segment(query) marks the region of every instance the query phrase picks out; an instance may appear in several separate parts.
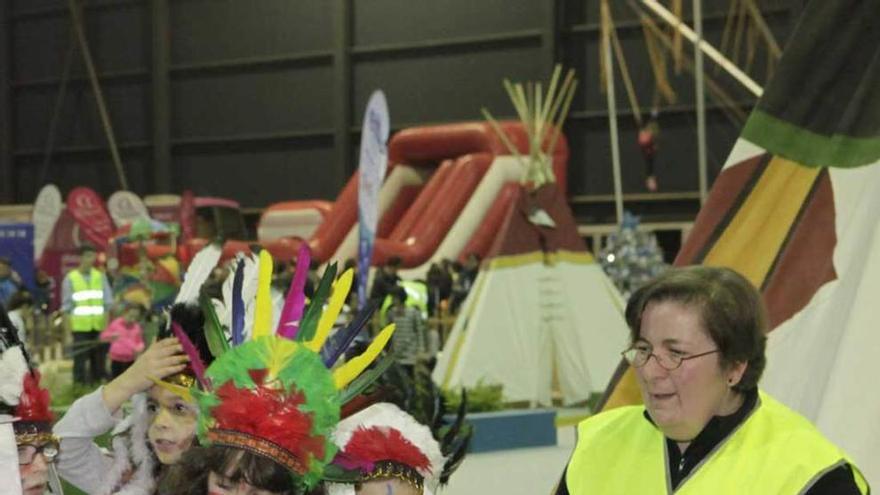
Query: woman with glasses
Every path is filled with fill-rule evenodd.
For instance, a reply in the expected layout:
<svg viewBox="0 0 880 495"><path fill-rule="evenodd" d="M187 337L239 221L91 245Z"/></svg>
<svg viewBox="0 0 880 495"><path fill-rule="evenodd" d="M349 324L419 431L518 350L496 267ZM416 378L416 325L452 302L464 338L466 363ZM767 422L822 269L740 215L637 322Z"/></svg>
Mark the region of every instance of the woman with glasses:
<svg viewBox="0 0 880 495"><path fill-rule="evenodd" d="M40 385L40 373L30 365L24 345L18 338L19 332L0 304L0 492L4 495L42 495L46 493L61 494L61 490L53 464L58 451L58 439L51 433L53 416L50 410L50 393Z"/></svg>
<svg viewBox="0 0 880 495"><path fill-rule="evenodd" d="M808 421L757 388L765 364L766 320L761 296L748 280L730 269L696 266L670 270L634 293L627 306L625 315L631 331L631 346L622 353L635 370L644 406L621 407L589 418L578 426L578 443L557 490L557 495L646 493L714 494L868 494L867 483L849 458L826 438Z"/></svg>

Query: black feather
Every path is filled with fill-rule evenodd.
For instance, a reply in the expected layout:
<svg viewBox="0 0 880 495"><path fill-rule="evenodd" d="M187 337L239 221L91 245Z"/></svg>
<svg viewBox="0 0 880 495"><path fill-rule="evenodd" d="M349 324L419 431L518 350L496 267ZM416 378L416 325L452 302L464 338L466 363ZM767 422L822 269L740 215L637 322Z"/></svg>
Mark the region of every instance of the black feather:
<svg viewBox="0 0 880 495"><path fill-rule="evenodd" d="M329 341L326 345L331 347L327 349L325 353L326 357L324 363L327 368L331 368L351 344L364 327L370 320L378 306L378 302L372 301L366 306L345 329L341 330L335 338Z"/></svg>
<svg viewBox="0 0 880 495"><path fill-rule="evenodd" d="M205 318L203 311L197 304L193 304L177 303L172 306L170 312L170 319L179 324L181 328L197 349L202 360L206 366L210 365L213 361L214 357L210 350L207 337L204 330ZM170 331L170 325L168 325L163 336L164 337L173 335Z"/></svg>
<svg viewBox="0 0 880 495"><path fill-rule="evenodd" d="M447 483L450 477L460 465L464 458L469 447L473 432L471 425L467 425L460 430L461 434L449 445L448 453L443 453L447 458L442 472L440 476L440 483L444 485Z"/></svg>

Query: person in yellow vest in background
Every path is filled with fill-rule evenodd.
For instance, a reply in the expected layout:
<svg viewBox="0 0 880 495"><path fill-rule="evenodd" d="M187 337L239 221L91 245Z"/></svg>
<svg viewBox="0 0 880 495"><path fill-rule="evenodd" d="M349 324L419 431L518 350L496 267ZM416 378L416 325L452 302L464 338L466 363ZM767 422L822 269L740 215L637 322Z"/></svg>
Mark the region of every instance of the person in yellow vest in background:
<svg viewBox="0 0 880 495"><path fill-rule="evenodd" d="M743 277L730 269L695 266L670 270L634 293L626 307L626 318L631 331L631 345L623 354L635 370L644 405L620 407L595 415L579 424L577 445L555 493L559 495L612 494L827 494L844 495L869 493L867 482L847 455L827 439L809 421L757 388L765 364L766 320L761 294Z"/></svg>
<svg viewBox="0 0 880 495"><path fill-rule="evenodd" d="M80 384L96 384L106 377L106 358L107 346L99 340L100 333L106 325L107 317L113 302L111 287L104 273L94 267L98 255L94 246L84 245L79 248L80 262L79 266L65 275L62 286L62 300L61 309L64 315L65 330L72 334L73 342L73 382Z"/></svg>

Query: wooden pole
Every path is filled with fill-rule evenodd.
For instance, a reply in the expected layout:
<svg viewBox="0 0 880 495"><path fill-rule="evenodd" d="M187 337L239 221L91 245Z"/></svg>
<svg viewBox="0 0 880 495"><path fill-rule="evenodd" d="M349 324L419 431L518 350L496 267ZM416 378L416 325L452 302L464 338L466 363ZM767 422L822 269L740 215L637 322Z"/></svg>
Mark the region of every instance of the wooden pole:
<svg viewBox="0 0 880 495"><path fill-rule="evenodd" d="M696 33L683 23L656 0L641 0L642 4L648 8L663 20L677 29L681 32L683 36L700 48L702 52L725 70L741 84L753 94L758 97L762 96L763 88L711 45L704 40L697 41L697 37Z"/></svg>
<svg viewBox="0 0 880 495"><path fill-rule="evenodd" d="M604 58L604 68L606 87L606 94L609 113L609 128L610 132L615 202L616 223L621 224L623 217L623 201L621 171L616 110L615 89L613 73L613 65L611 49L611 37L610 14L607 0L602 0L601 6L602 14L602 39Z"/></svg>
<svg viewBox="0 0 880 495"><path fill-rule="evenodd" d="M697 137L698 164L700 201L704 205L707 194L708 183L707 174L706 124L705 105L705 95L703 57L703 51L695 48L695 68L694 72L696 91ZM697 39L697 47L702 42L703 37L701 0L693 0L693 9L695 28Z"/></svg>

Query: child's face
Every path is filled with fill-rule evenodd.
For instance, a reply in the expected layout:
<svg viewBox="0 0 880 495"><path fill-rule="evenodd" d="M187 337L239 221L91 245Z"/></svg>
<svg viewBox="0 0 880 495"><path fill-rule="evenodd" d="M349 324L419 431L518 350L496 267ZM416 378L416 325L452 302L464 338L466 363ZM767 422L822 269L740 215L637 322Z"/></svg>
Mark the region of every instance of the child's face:
<svg viewBox="0 0 880 495"><path fill-rule="evenodd" d="M140 310L136 308L130 308L125 311L124 316L125 320L130 323L133 322L138 321L140 317Z"/></svg>
<svg viewBox="0 0 880 495"><path fill-rule="evenodd" d="M196 424L198 413L196 406L171 392L156 385L150 389L147 407L151 422L148 432L148 439L159 461L163 464L175 464L191 446L195 437Z"/></svg>

